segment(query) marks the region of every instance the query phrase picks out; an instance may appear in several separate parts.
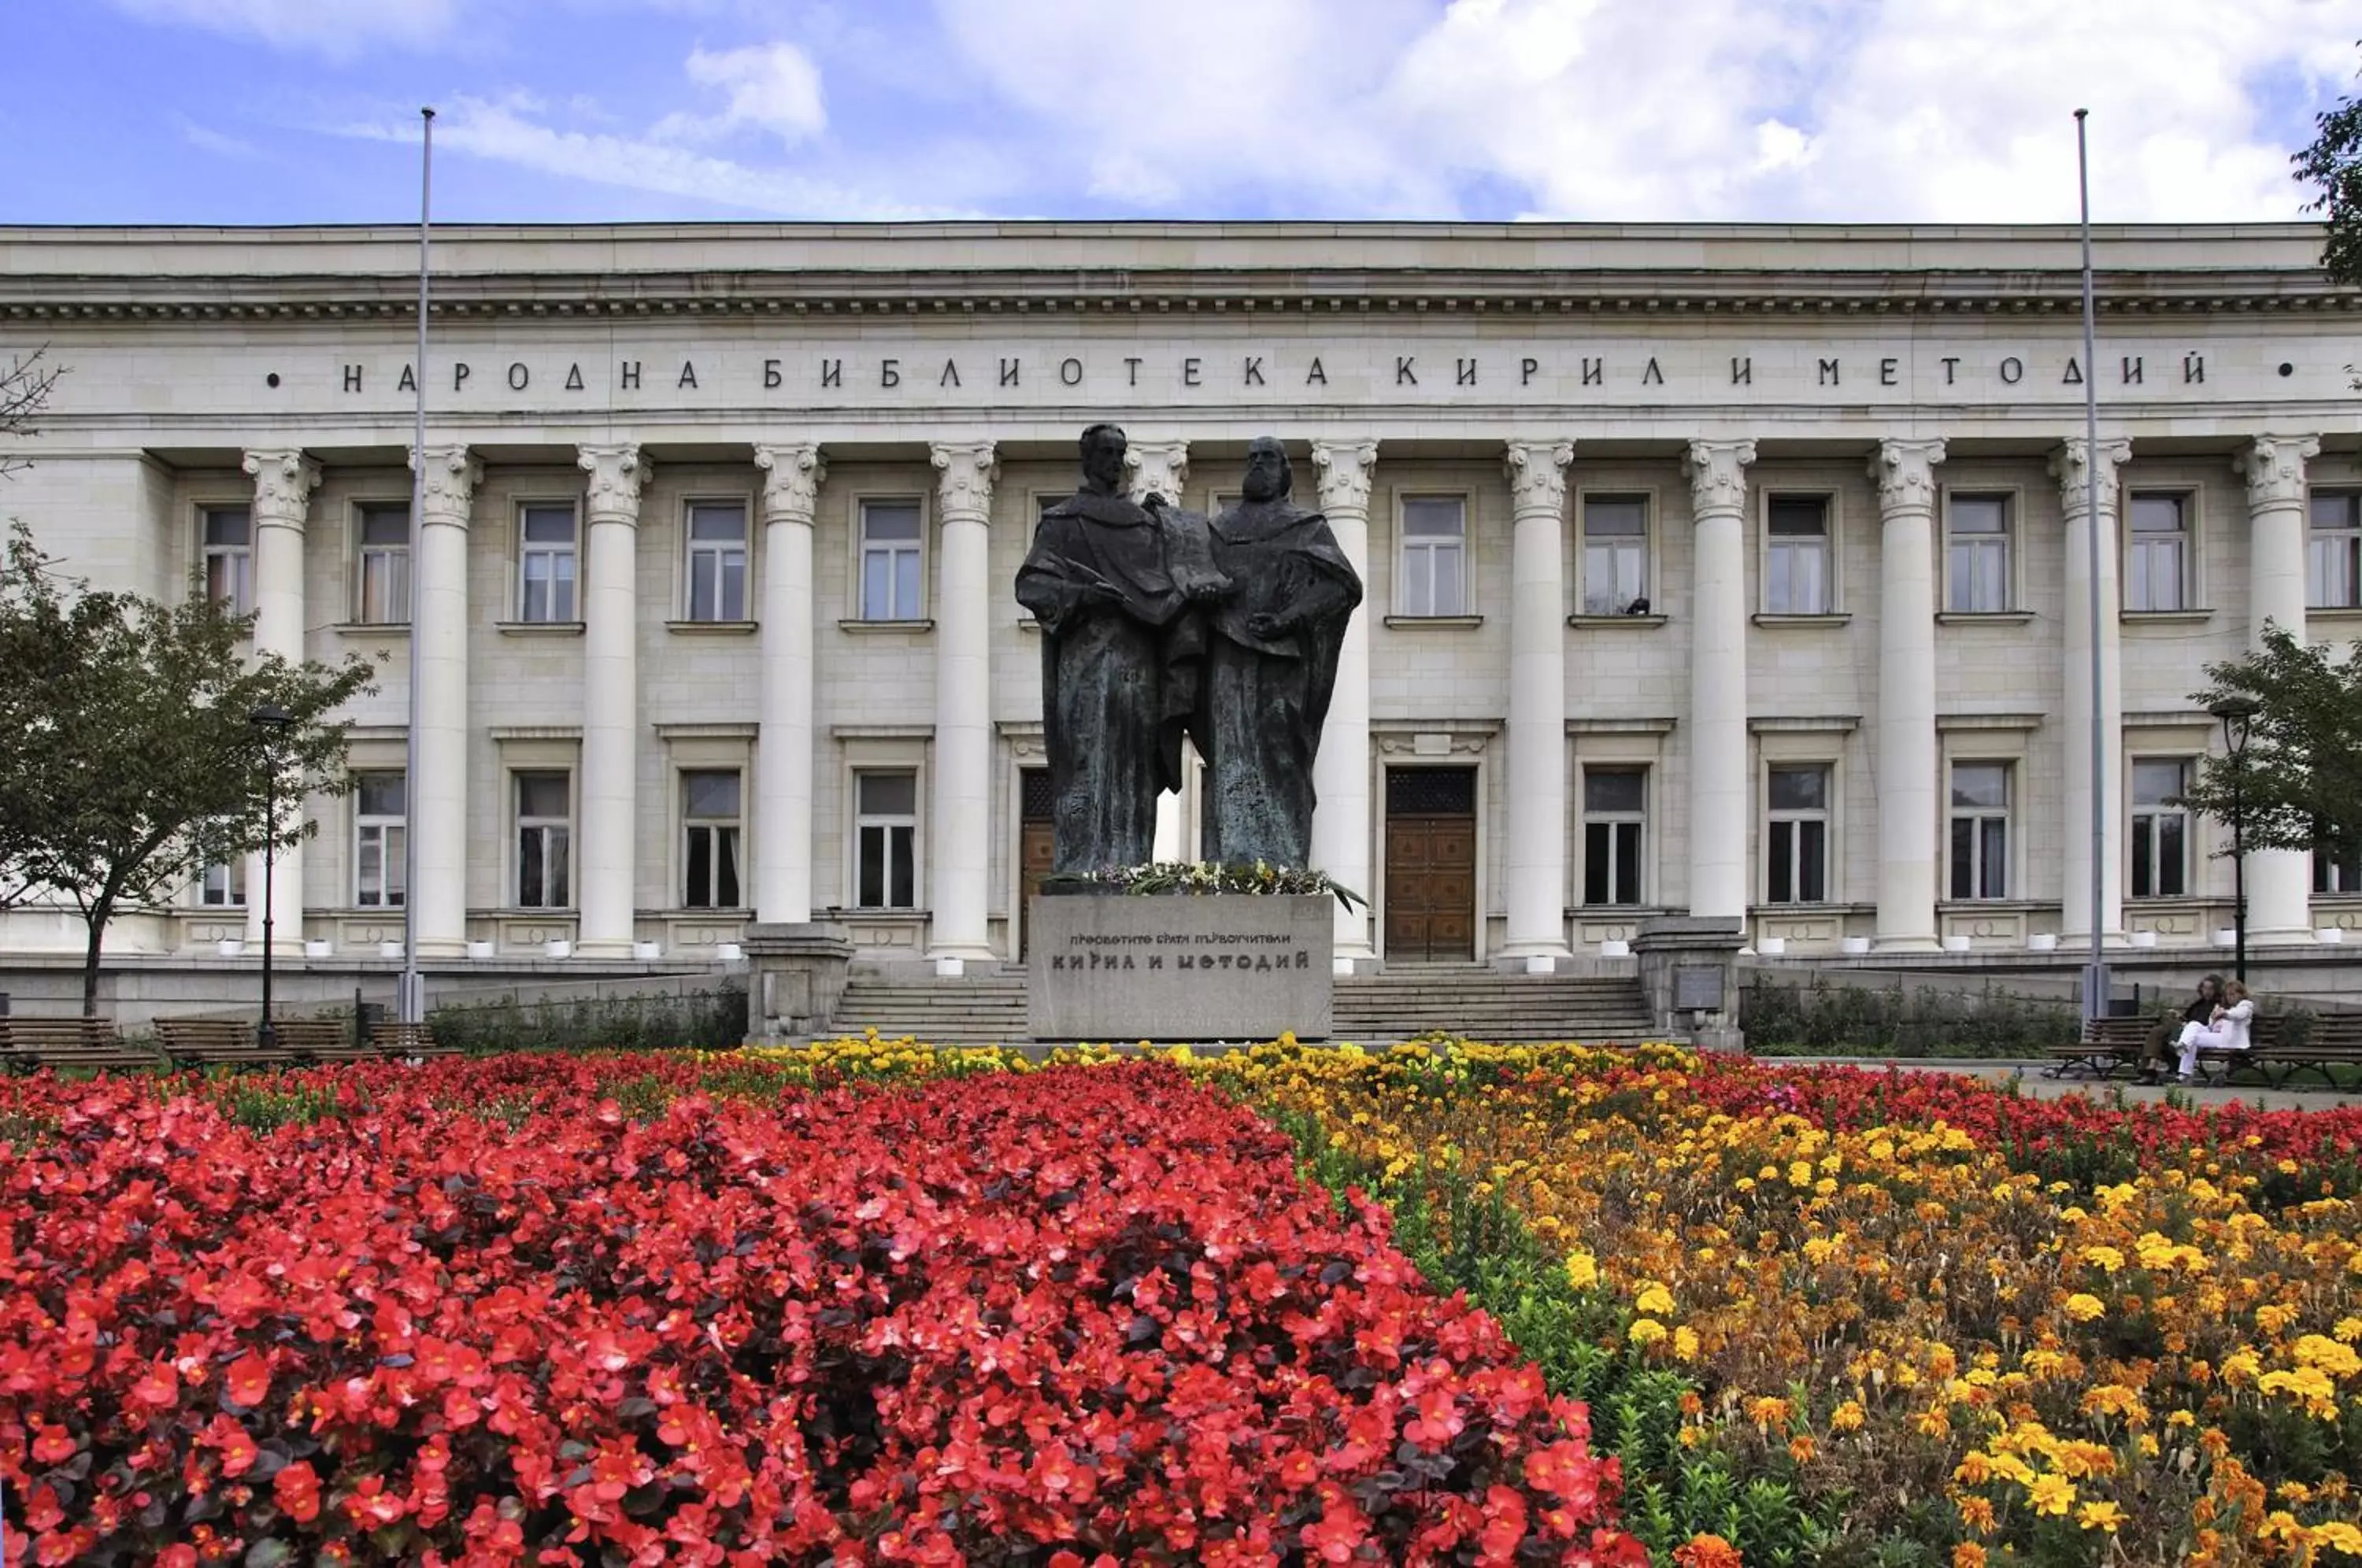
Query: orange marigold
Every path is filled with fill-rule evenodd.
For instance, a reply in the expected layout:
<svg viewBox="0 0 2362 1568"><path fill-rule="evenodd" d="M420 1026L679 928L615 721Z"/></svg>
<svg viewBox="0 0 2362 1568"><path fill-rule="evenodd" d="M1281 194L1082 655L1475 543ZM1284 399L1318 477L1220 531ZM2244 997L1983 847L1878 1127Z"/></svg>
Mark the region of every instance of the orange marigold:
<svg viewBox="0 0 2362 1568"><path fill-rule="evenodd" d="M1694 1536L1673 1553L1675 1562L1682 1568L1744 1568L1744 1561L1738 1550L1727 1540L1719 1535L1703 1533Z"/></svg>

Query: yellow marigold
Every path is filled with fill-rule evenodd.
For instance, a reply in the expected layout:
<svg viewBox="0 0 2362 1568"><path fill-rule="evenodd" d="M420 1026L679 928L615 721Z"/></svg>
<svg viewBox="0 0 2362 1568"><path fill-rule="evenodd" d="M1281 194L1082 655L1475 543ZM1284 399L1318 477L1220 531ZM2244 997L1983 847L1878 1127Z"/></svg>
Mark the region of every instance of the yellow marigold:
<svg viewBox="0 0 2362 1568"><path fill-rule="evenodd" d="M2362 1340L2362 1317L2348 1317L2339 1320L2333 1329L2333 1337L2341 1342L2351 1343L2357 1340ZM2362 1256L2362 1253L2357 1253L2357 1256Z"/></svg>
<svg viewBox="0 0 2362 1568"><path fill-rule="evenodd" d="M2267 1333L2276 1336L2281 1333L2297 1317L2296 1309L2277 1304L2267 1304L2257 1309L2256 1319L2258 1327Z"/></svg>
<svg viewBox="0 0 2362 1568"><path fill-rule="evenodd" d="M2362 1356L2348 1345L2330 1337L2315 1334L2301 1336L2293 1348L2292 1354L2299 1364L2317 1368L2331 1376L2341 1380L2362 1374Z"/></svg>
<svg viewBox="0 0 2362 1568"><path fill-rule="evenodd" d="M1789 1420L1793 1408L1788 1400L1774 1397L1760 1397L1749 1401L1746 1407L1748 1418L1760 1429L1783 1425Z"/></svg>
<svg viewBox="0 0 2362 1568"><path fill-rule="evenodd" d="M2097 1297L2087 1293L2079 1293L2070 1295L2065 1303L2065 1309L2069 1316L2078 1322L2089 1321L2103 1315L2106 1309L2104 1304Z"/></svg>
<svg viewBox="0 0 2362 1568"><path fill-rule="evenodd" d="M1675 1327L1672 1337L1675 1355L1681 1360L1686 1362L1694 1361L1700 1353L1700 1342L1695 1331L1685 1325Z"/></svg>
<svg viewBox="0 0 2362 1568"><path fill-rule="evenodd" d="M1578 1248L1570 1253L1566 1259L1565 1267L1570 1283L1577 1289L1587 1289L1596 1286L1599 1277L1595 1258L1588 1252Z"/></svg>
<svg viewBox="0 0 2362 1568"><path fill-rule="evenodd" d="M1867 1414L1859 1400L1849 1398L1835 1408L1830 1418L1830 1425L1833 1431L1850 1431L1858 1430L1863 1425Z"/></svg>
<svg viewBox="0 0 2362 1568"><path fill-rule="evenodd" d="M1635 1320L1628 1331L1630 1340L1637 1345L1647 1345L1664 1340L1668 1332L1663 1325L1651 1319L1642 1318Z"/></svg>
<svg viewBox="0 0 2362 1568"><path fill-rule="evenodd" d="M2155 1458L2160 1453L2160 1443L2154 1434L2144 1432L2137 1437L2138 1449L2143 1457Z"/></svg>
<svg viewBox="0 0 2362 1568"><path fill-rule="evenodd" d="M2076 1487L2062 1475L2046 1473L2036 1475L2026 1488L2030 1504L2038 1514L2053 1517L2065 1517L2076 1500Z"/></svg>
<svg viewBox="0 0 2362 1568"><path fill-rule="evenodd" d="M2124 1521L2124 1516L2118 1505L2112 1501L2100 1500L2083 1503L2077 1512L2077 1519L2083 1529L2103 1529L2113 1535Z"/></svg>
<svg viewBox="0 0 2362 1568"><path fill-rule="evenodd" d="M1993 1472L1989 1456L1981 1451L1972 1451L1964 1455L1953 1473L1953 1479L1965 1485L1982 1485L1992 1479Z"/></svg>
<svg viewBox="0 0 2362 1568"><path fill-rule="evenodd" d="M2114 1247L2096 1244L2084 1247L2081 1253L2082 1261L2087 1264L2100 1269L2104 1273L2113 1276L2125 1264L2124 1253Z"/></svg>
<svg viewBox="0 0 2362 1568"><path fill-rule="evenodd" d="M1995 1527L1995 1515L1993 1506L1990 1500L1982 1496L1970 1496L1955 1499L1955 1507L1965 1527L1980 1534L1990 1534Z"/></svg>
<svg viewBox="0 0 2362 1568"><path fill-rule="evenodd" d="M1635 1301L1636 1309L1641 1313L1667 1317L1673 1315L1677 1309L1673 1297L1665 1286L1656 1281L1644 1281Z"/></svg>
<svg viewBox="0 0 2362 1568"><path fill-rule="evenodd" d="M2362 1529L2348 1521L2334 1520L2314 1525L2310 1531L2311 1541L2317 1548L2327 1548L2362 1559Z"/></svg>

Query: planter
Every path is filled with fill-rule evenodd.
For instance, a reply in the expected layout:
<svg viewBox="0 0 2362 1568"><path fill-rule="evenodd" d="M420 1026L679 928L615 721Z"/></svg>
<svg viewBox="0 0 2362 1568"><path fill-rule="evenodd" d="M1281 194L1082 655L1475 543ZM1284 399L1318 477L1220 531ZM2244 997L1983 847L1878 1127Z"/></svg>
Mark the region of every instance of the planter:
<svg viewBox="0 0 2362 1568"><path fill-rule="evenodd" d="M1785 955L1785 939L1782 937L1763 937L1757 940L1756 948L1759 955L1764 956L1779 956Z"/></svg>
<svg viewBox="0 0 2362 1568"><path fill-rule="evenodd" d="M545 943L545 956L551 959L565 959L572 956L573 944L570 940L561 939L551 939Z"/></svg>
<svg viewBox="0 0 2362 1568"><path fill-rule="evenodd" d="M1871 951L1871 938L1860 936L1848 936L1841 939L1840 947L1842 953L1848 955L1865 955Z"/></svg>
<svg viewBox="0 0 2362 1568"><path fill-rule="evenodd" d="M242 955L245 944L242 939L221 939L215 943L217 954L225 957L235 958Z"/></svg>
<svg viewBox="0 0 2362 1568"><path fill-rule="evenodd" d="M2158 933L2153 928L2129 932L2127 938L2128 945L2135 948L2155 948L2158 944Z"/></svg>
<svg viewBox="0 0 2362 1568"><path fill-rule="evenodd" d="M1032 902L1030 916L1028 1005L1030 1033L1041 1041L1266 1041L1288 1032L1304 1040L1323 1039L1330 1033L1333 977L1334 901L1326 895L1044 896Z"/></svg>
<svg viewBox="0 0 2362 1568"><path fill-rule="evenodd" d="M1972 950L1972 939L1966 935L1949 934L1943 937L1941 943L1942 950L1947 953L1963 954Z"/></svg>
<svg viewBox="0 0 2362 1568"><path fill-rule="evenodd" d="M638 961L648 961L659 959L662 955L661 944L651 941L635 941L632 947L632 957Z"/></svg>
<svg viewBox="0 0 2362 1568"><path fill-rule="evenodd" d="M333 953L333 944L331 941L320 939L307 939L304 944L304 955L309 959L329 958Z"/></svg>
<svg viewBox="0 0 2362 1568"><path fill-rule="evenodd" d="M497 950L495 943L488 940L469 940L465 945L466 956L471 960L487 960L494 957Z"/></svg>
<svg viewBox="0 0 2362 1568"><path fill-rule="evenodd" d="M404 956L404 944L398 941L387 941L379 943L379 951L381 958L400 959Z"/></svg>
<svg viewBox="0 0 2362 1568"><path fill-rule="evenodd" d="M2028 950L2036 952L2055 952L2058 946L2058 935L2051 933L2042 933L2030 935L2027 941Z"/></svg>

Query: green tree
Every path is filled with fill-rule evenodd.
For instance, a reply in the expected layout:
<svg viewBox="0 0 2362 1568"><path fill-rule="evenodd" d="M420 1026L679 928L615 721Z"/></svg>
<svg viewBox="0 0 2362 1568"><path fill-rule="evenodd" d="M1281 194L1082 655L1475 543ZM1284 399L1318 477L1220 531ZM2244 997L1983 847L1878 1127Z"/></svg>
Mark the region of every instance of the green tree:
<svg viewBox="0 0 2362 1568"><path fill-rule="evenodd" d="M2242 841L2249 849L2298 849L2341 855L2362 844L2362 645L2347 645L2342 657L2334 657L2328 647L2305 645L2276 624L2266 627L2263 647L2239 659L2206 667L2210 686L2192 697L2209 709L2240 697L2257 704L2243 760L2208 756L2184 801L2193 809L2225 823L2233 816L2234 780L2237 778Z"/></svg>
<svg viewBox="0 0 2362 1568"><path fill-rule="evenodd" d="M373 668L355 655L336 668L248 650L252 621L195 589L177 604L70 585L39 552L22 524L14 525L0 572L0 818L15 819L0 887L61 899L78 910L87 929L83 1009L94 1015L105 932L119 913L171 900L204 868L262 849L292 846L315 831L299 808L305 794L339 794L350 786L344 764L348 723L333 716L351 699L370 690ZM292 722L266 742L250 717L267 704L284 710ZM275 768L276 823L264 813L266 768Z"/></svg>
<svg viewBox="0 0 2362 1568"><path fill-rule="evenodd" d="M2314 192L2304 210L2322 213L2329 227L2322 264L2334 282L2362 287L2362 102L2349 95L2341 97L2334 107L2316 115L2317 138L2312 144L2292 156L2297 179Z"/></svg>

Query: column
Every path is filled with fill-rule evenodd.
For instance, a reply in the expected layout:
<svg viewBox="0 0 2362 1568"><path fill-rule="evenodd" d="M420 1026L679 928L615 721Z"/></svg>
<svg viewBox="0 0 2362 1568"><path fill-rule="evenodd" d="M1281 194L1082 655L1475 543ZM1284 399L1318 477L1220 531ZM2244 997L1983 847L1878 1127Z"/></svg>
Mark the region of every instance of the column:
<svg viewBox="0 0 2362 1568"><path fill-rule="evenodd" d="M295 447L246 451L241 467L256 480L253 506L254 603L253 649L258 656L274 654L299 665L304 658L305 602L304 547L310 496L320 480L320 468ZM304 933L304 849L300 844L277 850L269 879L272 884L272 936L278 952L300 954ZM259 853L247 858L248 942L259 951L263 931L262 895L265 880L265 856ZM303 812L305 802L297 800L294 811Z"/></svg>
<svg viewBox="0 0 2362 1568"><path fill-rule="evenodd" d="M814 444L756 446L754 461L764 475L762 496L763 541L758 731L756 761L756 909L758 923L803 925L811 920L814 664L813 536L817 492L825 477L825 459Z"/></svg>
<svg viewBox="0 0 2362 1568"><path fill-rule="evenodd" d="M1746 919L1749 891L1747 849L1752 818L1748 758L1744 514L1748 492L1745 470L1757 455L1753 440L1692 441L1683 464L1691 487L1694 542L1689 711L1689 910L1695 916Z"/></svg>
<svg viewBox="0 0 2362 1568"><path fill-rule="evenodd" d="M2103 942L2122 932L2122 712L2115 522L2118 515L2119 468L2130 458L2130 442L2123 437L2103 439L2098 446L2096 520L2087 503L2088 442L2081 436L2067 439L2050 457L2049 469L2058 481L2066 524L2064 634L2064 752L2062 943L2070 947L2089 942L2093 928L2092 856L2100 856L2101 902L2096 914ZM2099 530L2099 618L2095 626L2091 607L2092 529ZM2094 845L2091 829L2095 792L2100 804L2101 841ZM2095 730L2103 751L2099 778L2093 778L2092 747ZM2101 689L2095 707L2092 675L2096 648Z"/></svg>
<svg viewBox="0 0 2362 1568"><path fill-rule="evenodd" d="M992 441L933 444L931 458L938 474L939 545L936 560L936 699L927 879L932 912L931 950L940 973L959 974L966 963L996 961L988 939L988 874L991 828L991 773L988 532L988 510L998 466Z"/></svg>
<svg viewBox="0 0 2362 1568"><path fill-rule="evenodd" d="M1945 458L1945 443L1939 439L1884 440L1869 467L1880 496L1882 528L1877 813L1880 849L1875 945L1879 951L1924 952L1940 949L1935 910L1938 878L1939 762L1935 722L1934 563L1935 467Z"/></svg>
<svg viewBox="0 0 2362 1568"><path fill-rule="evenodd" d="M1374 608L1366 601L1348 621L1341 646L1335 683L1315 763L1316 806L1312 824L1312 863L1341 884L1367 898L1372 892L1373 826L1371 780L1369 621ZM1318 482L1318 501L1343 553L1366 589L1369 583L1368 511L1377 442L1368 437L1314 441L1310 448ZM1375 963L1369 909L1348 910L1341 901L1335 910L1334 957L1341 963Z"/></svg>
<svg viewBox="0 0 2362 1568"><path fill-rule="evenodd" d="M1573 442L1512 440L1507 444L1506 469L1512 491L1513 542L1507 745L1508 790L1504 856L1507 922L1503 957L1525 960L1528 969L1548 969L1556 958L1572 956L1565 936L1567 797L1563 547L1566 468L1573 454Z"/></svg>
<svg viewBox="0 0 2362 1568"><path fill-rule="evenodd" d="M2251 525L2249 647L2260 649L2266 625L2277 625L2302 643L2306 640L2308 536L2306 465L2321 449L2316 436L2261 436L2235 459L2235 468L2246 478ZM2302 851L2254 851L2246 857L2249 942L2258 944L2281 944L2311 941L2311 856Z"/></svg>
<svg viewBox="0 0 2362 1568"><path fill-rule="evenodd" d="M1187 442L1187 441L1128 443L1125 460L1131 476L1128 492L1135 502L1144 502L1152 493L1178 507L1188 471ZM1198 846L1186 843L1186 821L1182 796L1175 791L1164 791L1157 800L1153 855L1158 861L1196 860L1201 857ZM1185 767L1190 753L1184 747Z"/></svg>
<svg viewBox="0 0 2362 1568"><path fill-rule="evenodd" d="M577 790L580 820L577 837L579 922L576 953L586 957L628 957L635 933L636 778L640 734L636 708L636 531L641 494L653 468L633 443L580 447L578 465L589 474L586 502L588 536L581 586L584 620L583 733Z"/></svg>
<svg viewBox="0 0 2362 1568"><path fill-rule="evenodd" d="M481 466L465 445L430 447L425 454L422 509L413 583L412 626L420 690L415 744L416 777L407 780L407 824L415 847L416 884L406 890L413 906L418 955L423 957L462 956L467 936L469 811L469 612L468 550L473 492L481 477Z"/></svg>

